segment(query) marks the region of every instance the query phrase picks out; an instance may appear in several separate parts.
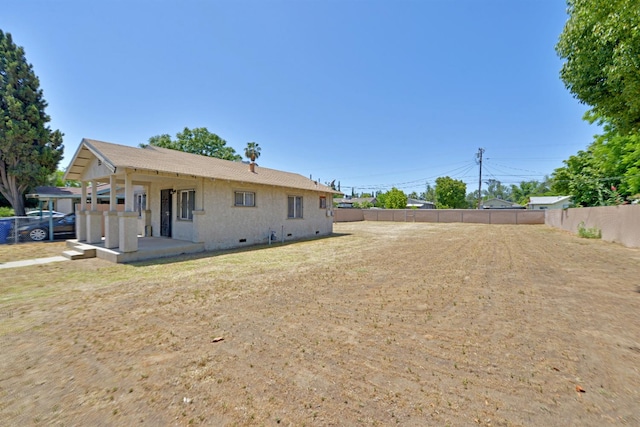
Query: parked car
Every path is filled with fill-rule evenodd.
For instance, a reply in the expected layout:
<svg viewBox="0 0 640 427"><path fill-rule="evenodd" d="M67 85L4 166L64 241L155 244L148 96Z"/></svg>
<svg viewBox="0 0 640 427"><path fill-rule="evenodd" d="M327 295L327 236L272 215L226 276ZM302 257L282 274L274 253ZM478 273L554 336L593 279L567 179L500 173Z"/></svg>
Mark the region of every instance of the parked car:
<svg viewBox="0 0 640 427"><path fill-rule="evenodd" d="M41 241L49 239L50 217L43 217L41 220L33 221L26 225L18 226L18 241ZM63 217L53 217L53 238L75 238L75 212L61 216ZM10 238L15 235L13 229L9 234Z"/></svg>

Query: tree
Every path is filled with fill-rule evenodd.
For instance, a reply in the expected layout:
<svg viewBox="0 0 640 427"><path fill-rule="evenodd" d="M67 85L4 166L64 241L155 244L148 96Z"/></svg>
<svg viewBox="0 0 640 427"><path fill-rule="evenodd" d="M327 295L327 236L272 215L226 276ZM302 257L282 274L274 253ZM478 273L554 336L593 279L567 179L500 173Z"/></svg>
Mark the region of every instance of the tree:
<svg viewBox="0 0 640 427"><path fill-rule="evenodd" d="M245 149L245 157L246 157L251 160L252 163L254 163L256 159L260 157L261 151L261 149L257 143L253 142L249 142L248 141L247 146Z"/></svg>
<svg viewBox="0 0 640 427"><path fill-rule="evenodd" d="M499 180L494 179L490 179L485 182L487 184L487 188L483 192L484 200L495 199L510 200L511 193L510 189L502 184Z"/></svg>
<svg viewBox="0 0 640 427"><path fill-rule="evenodd" d="M226 141L215 134L210 132L205 127L192 129L185 127L183 131L176 134L176 139L172 140L169 134L164 134L151 137L148 141L148 144L139 144L143 148L150 145L159 147L172 149L189 153L201 155L234 161L239 161L243 158L236 153L234 149L226 145Z"/></svg>
<svg viewBox="0 0 640 427"><path fill-rule="evenodd" d="M466 196L466 184L462 181L453 179L447 176L448 177L440 177L436 179L436 184L435 188L436 196L436 209L462 209L467 207Z"/></svg>
<svg viewBox="0 0 640 427"><path fill-rule="evenodd" d="M436 201L436 196L435 187L431 186L428 182L426 185L425 193L421 193L421 196L422 200L430 201L435 203Z"/></svg>
<svg viewBox="0 0 640 427"><path fill-rule="evenodd" d="M640 17L637 0L567 0L569 18L556 46L557 54L565 60L560 75L567 88L578 100L592 107L592 111L611 120L622 134L640 131L640 32Z"/></svg>
<svg viewBox="0 0 640 427"><path fill-rule="evenodd" d="M403 191L394 187L386 193L385 202L384 208L388 209L405 209L407 205L407 196Z"/></svg>
<svg viewBox="0 0 640 427"><path fill-rule="evenodd" d="M580 151L575 155L564 161L564 166L555 170L553 174L552 190L557 193L573 196L574 203L580 206L596 206L614 204L619 204L622 200L631 198L640 192L640 134L621 134L613 124L599 121L605 132L601 135L596 135L591 145L584 151ZM592 115L589 120L595 120Z"/></svg>
<svg viewBox="0 0 640 427"><path fill-rule="evenodd" d="M407 205L407 197L403 191L393 187L392 189L384 193L377 194L376 198L377 202L375 206L380 207L387 209L405 209Z"/></svg>
<svg viewBox="0 0 640 427"><path fill-rule="evenodd" d="M595 167L604 179L607 192L613 186L621 196L627 198L640 193L640 133L621 134L612 123L603 125L604 133L601 135L596 135L594 141L589 148L593 154Z"/></svg>
<svg viewBox="0 0 640 427"><path fill-rule="evenodd" d="M557 194L567 195L571 195L575 204L579 206L598 206L603 204L604 194L606 183L595 165L592 149L586 151L581 151L562 162L566 165L556 169L553 173L552 191Z"/></svg>
<svg viewBox="0 0 640 427"><path fill-rule="evenodd" d="M81 186L80 182L73 180L64 180L65 171L61 170L57 170L48 177L47 185L57 187L79 187Z"/></svg>
<svg viewBox="0 0 640 427"><path fill-rule="evenodd" d="M536 180L528 181L523 181L518 185L511 185L511 200L521 205L525 205L529 203L529 198L533 196L539 196L548 195L550 192L549 178L546 176L544 181L540 182ZM568 193L564 193L563 195L568 195Z"/></svg>
<svg viewBox="0 0 640 427"><path fill-rule="evenodd" d="M45 112L47 104L39 87L39 79L35 74L31 64L27 63L23 48L15 45L10 34L0 31L0 191L14 209L16 215L25 215L25 200L24 195L29 189L47 182L47 178L55 171L63 153L62 134L59 130L52 131L46 124L51 120Z"/></svg>

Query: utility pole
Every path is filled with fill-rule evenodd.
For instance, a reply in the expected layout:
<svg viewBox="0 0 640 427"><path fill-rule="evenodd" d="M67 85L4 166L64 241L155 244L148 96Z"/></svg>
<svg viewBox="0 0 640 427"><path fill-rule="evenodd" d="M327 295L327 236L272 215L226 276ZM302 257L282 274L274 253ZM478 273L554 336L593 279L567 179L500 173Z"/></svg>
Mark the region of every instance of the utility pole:
<svg viewBox="0 0 640 427"><path fill-rule="evenodd" d="M476 155L478 159L479 165L479 181L478 198L478 202L477 209L480 209L482 197L481 195L482 179L482 157L485 150L483 148L479 148L477 153Z"/></svg>

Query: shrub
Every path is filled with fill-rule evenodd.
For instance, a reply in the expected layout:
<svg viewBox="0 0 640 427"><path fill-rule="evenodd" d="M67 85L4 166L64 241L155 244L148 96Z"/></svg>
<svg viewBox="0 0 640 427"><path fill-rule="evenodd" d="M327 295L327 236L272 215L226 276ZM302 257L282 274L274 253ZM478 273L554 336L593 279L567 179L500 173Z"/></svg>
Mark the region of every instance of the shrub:
<svg viewBox="0 0 640 427"><path fill-rule="evenodd" d="M16 215L14 215L14 211L12 208L8 207L0 207L0 217L11 217Z"/></svg>
<svg viewBox="0 0 640 427"><path fill-rule="evenodd" d="M586 228L584 222L580 222L578 226L578 235L583 238L599 239L603 236L601 236L601 231L599 228L595 227L590 228Z"/></svg>

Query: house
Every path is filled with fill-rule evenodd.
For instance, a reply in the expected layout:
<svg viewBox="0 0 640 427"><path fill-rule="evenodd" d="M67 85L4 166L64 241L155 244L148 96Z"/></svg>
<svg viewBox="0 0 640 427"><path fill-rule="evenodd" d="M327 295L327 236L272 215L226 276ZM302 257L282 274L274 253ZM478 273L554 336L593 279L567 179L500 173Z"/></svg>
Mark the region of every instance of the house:
<svg viewBox="0 0 640 427"><path fill-rule="evenodd" d="M564 209L570 207L572 203L572 196L544 196L540 197L530 197L530 200L528 204L528 209L532 209L536 210L543 209Z"/></svg>
<svg viewBox="0 0 640 427"><path fill-rule="evenodd" d="M361 207L365 204L371 204L372 206L377 203L377 199L374 197L363 197L359 198L353 197L348 197L346 198L337 198L333 200L333 201L337 208L352 208L354 204Z"/></svg>
<svg viewBox="0 0 640 427"><path fill-rule="evenodd" d="M427 201L410 198L408 198L407 201L407 208L428 209L434 209L436 208L435 203Z"/></svg>
<svg viewBox="0 0 640 427"><path fill-rule="evenodd" d="M333 230L332 196L340 193L326 186L297 174L203 156L152 146L140 148L87 139L83 139L66 172L64 179L80 181L81 185L80 209L77 213L77 237L79 241L99 245L118 254L132 254L139 250L139 220L143 223L146 235L156 238L155 244L161 245L159 238L191 243L190 251L224 249L271 242L274 238L280 241L330 235ZM93 188L108 182L111 188L124 188L124 212L117 212L117 192L110 192L109 210L103 212L89 207L97 205L98 193L91 192L91 205L86 204L88 184ZM144 259L142 255L117 258L117 260ZM105 228L103 236L100 225L103 217ZM141 192L134 191L134 186L141 188ZM151 244L146 239L145 247Z"/></svg>
<svg viewBox="0 0 640 427"><path fill-rule="evenodd" d="M77 187L65 187L43 186L39 186L35 188L34 192L26 195L27 198L34 198L45 203L50 203L49 208L64 213L71 213L75 211L75 205L79 203L82 196L81 188ZM97 196L98 203L109 203L111 186L107 183L97 185ZM117 189L116 197L118 204L124 204L124 194L123 189ZM87 190L87 197L91 196L93 190L90 186Z"/></svg>
<svg viewBox="0 0 640 427"><path fill-rule="evenodd" d="M494 198L483 201L481 207L483 209L526 209L526 207L503 199Z"/></svg>

